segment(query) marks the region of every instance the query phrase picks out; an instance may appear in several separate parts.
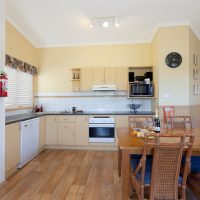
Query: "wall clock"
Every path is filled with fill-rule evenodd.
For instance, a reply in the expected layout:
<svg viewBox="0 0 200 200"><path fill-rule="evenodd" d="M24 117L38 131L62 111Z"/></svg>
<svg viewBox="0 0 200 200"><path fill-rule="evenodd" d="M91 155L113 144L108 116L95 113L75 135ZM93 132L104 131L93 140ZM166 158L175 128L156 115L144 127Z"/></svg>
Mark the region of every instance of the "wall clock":
<svg viewBox="0 0 200 200"><path fill-rule="evenodd" d="M172 52L170 53L166 56L165 61L167 65L168 66L172 68L176 68L177 67L181 64L182 60L182 56L178 53L176 52Z"/></svg>

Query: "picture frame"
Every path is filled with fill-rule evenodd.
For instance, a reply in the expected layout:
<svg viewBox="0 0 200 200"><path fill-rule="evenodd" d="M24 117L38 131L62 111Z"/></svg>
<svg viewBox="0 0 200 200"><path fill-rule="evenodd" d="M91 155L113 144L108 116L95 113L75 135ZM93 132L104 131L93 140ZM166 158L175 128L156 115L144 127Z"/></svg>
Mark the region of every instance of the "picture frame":
<svg viewBox="0 0 200 200"><path fill-rule="evenodd" d="M198 80L198 69L195 67L193 70L193 78L194 80Z"/></svg>
<svg viewBox="0 0 200 200"><path fill-rule="evenodd" d="M198 57L197 53L194 53L193 56L193 63L194 65L198 65Z"/></svg>
<svg viewBox="0 0 200 200"><path fill-rule="evenodd" d="M199 85L200 84L196 83L194 85L194 95L198 95L199 93Z"/></svg>

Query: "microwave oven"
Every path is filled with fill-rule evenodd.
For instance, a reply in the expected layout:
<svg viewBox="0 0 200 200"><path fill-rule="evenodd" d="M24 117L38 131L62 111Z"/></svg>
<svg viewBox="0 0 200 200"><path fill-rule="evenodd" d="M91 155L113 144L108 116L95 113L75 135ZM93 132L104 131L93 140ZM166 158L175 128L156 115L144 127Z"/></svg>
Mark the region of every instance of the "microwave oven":
<svg viewBox="0 0 200 200"><path fill-rule="evenodd" d="M153 83L148 84L144 83L129 83L129 97L145 96L149 97L153 97L154 95L154 87Z"/></svg>

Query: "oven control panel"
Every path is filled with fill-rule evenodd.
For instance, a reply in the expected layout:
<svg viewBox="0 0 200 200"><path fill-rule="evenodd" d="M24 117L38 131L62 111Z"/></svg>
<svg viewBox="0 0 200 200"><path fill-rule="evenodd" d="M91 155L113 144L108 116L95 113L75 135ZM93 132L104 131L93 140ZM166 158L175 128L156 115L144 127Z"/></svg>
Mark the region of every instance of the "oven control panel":
<svg viewBox="0 0 200 200"><path fill-rule="evenodd" d="M89 119L89 123L92 124L102 124L100 123L109 124L114 124L115 122L115 118L105 117L90 117Z"/></svg>

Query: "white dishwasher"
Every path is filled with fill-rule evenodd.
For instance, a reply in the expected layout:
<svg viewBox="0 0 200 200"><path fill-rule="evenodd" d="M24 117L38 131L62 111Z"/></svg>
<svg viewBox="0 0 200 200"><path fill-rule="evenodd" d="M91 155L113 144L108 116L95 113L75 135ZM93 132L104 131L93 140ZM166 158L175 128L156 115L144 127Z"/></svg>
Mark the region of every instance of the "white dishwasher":
<svg viewBox="0 0 200 200"><path fill-rule="evenodd" d="M20 163L18 164L18 168L21 168L38 154L39 142L39 118L35 118L33 119L24 121L20 123Z"/></svg>

